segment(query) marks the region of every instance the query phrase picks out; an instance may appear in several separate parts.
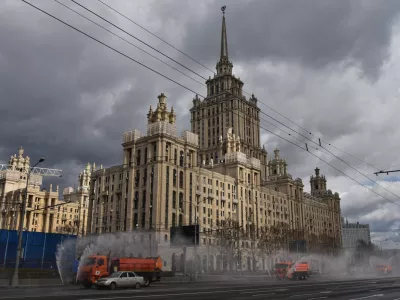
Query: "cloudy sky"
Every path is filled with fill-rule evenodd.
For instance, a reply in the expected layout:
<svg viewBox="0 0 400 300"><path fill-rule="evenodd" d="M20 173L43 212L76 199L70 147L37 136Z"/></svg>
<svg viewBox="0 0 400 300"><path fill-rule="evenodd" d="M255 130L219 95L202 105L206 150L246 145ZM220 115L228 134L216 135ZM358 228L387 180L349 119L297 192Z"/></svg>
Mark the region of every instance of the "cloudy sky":
<svg viewBox="0 0 400 300"><path fill-rule="evenodd" d="M335 147L330 147L325 141L322 145L391 192L385 190L334 157L320 151L311 141L307 141L311 151L342 171L381 195L400 204L400 173L389 176L372 174L378 169L400 169L400 159L398 152L400 137L398 114L400 107L398 86L400 70L400 2L371 0L313 1L304 0L188 1L169 0L159 1L118 1L104 0L142 26L166 40L212 70L219 57L221 18L220 6L227 5L226 15L229 55L234 65L234 73L245 82L244 90L257 96L259 100L309 131L311 135L260 103L260 109L318 143L317 136ZM60 23L20 1L0 0L0 161L5 163L21 144L33 161L44 155L47 159L43 166L63 169L64 178L49 181L65 187L76 184L78 174L88 161L107 166L119 164L122 158L121 143L122 133L133 128L145 131L145 120L149 105L155 104L157 95L164 92L177 112L180 129L188 129L190 125L188 111L191 107L193 94ZM400 207L369 191L308 153L262 130L263 141L271 157L275 147L280 147L282 156L288 159L290 174L303 180L309 190L308 179L316 166L327 176L329 188L341 194L343 214L350 220L371 223L374 239L391 239L385 246L392 247L400 239L396 234L400 225ZM200 94L205 94L204 86L186 77L51 0L29 0L35 5L139 61L172 78ZM78 0L82 4L206 78L212 73L95 0L86 1ZM176 64L68 0L57 0L73 9L202 82L201 78ZM304 147L304 138L292 132L291 136L271 126L275 121L263 114L262 126Z"/></svg>

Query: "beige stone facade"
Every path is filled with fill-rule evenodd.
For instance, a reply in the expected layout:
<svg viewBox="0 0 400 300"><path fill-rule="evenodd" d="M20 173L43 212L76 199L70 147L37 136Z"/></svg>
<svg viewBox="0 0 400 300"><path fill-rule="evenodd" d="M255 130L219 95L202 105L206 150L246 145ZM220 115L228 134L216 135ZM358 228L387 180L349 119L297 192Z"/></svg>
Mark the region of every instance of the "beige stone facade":
<svg viewBox="0 0 400 300"><path fill-rule="evenodd" d="M54 233L58 232L63 233L74 233L66 228L73 228L75 221L78 217L79 208L77 204L73 203L67 203L63 200L59 200L59 187L54 188L51 184L48 189L41 187L43 178L40 174L31 173L28 186L28 194L26 206L26 212L23 229L27 231ZM1 211L0 218L0 229L18 230L20 222L20 215L22 201L25 193L27 174L31 166L30 158L24 155L24 149L20 147L17 154L11 156L6 170L0 171L0 207Z"/></svg>
<svg viewBox="0 0 400 300"><path fill-rule="evenodd" d="M304 193L301 179L293 179L287 171L287 162L279 157L279 150L275 150L275 158L269 161L268 167L271 174L266 181L260 182L260 161L254 158L248 158L246 154L229 149L221 163L216 163L212 161L204 165L197 162L196 135L187 131L181 136L177 136L175 124L164 121L159 121L148 125L148 135L143 135L136 130L124 134L123 152L125 164L106 169L95 170L92 174L92 196L90 203L91 221L89 230L93 233L100 233L132 230L136 228L147 229L157 229L169 234L169 227L181 224L194 224L196 216L202 228L213 229L223 220L232 219L240 221L240 225L254 223L258 227L286 223L293 228L304 228L316 234L327 233L340 235L340 200L338 195L326 189L326 179L318 175L310 177L313 183L317 180L323 180L318 184L312 185L312 194Z"/></svg>
<svg viewBox="0 0 400 300"><path fill-rule="evenodd" d="M217 75L207 81L207 98L203 100L195 97L191 111L191 130L178 134L175 121L176 115L173 108L168 109L166 95L160 94L155 110L151 106L147 118L147 133L143 134L137 130L123 133L123 161L121 165L92 171L91 176L87 233L93 234L138 230L155 233L159 245L168 245L171 226L199 224L202 232L198 259L202 261L205 256L204 270L217 267L218 240L204 233L216 231L227 223L235 222L245 232L253 228L258 232L262 229L283 224L298 233L297 239L310 241L317 238L316 244L324 242L319 237L328 237L332 248L338 249L341 245L340 197L327 189L325 177L319 174L319 169L311 178L311 193L305 193L302 179L293 179L289 173L287 161L281 158L278 148L274 152L274 157L268 161L266 151L260 144L259 109L254 95L248 99L242 93L243 82L232 74L232 64L228 59L225 22L225 17L223 21L221 58L217 65ZM240 247L249 247L247 241L240 241Z"/></svg>
<svg viewBox="0 0 400 300"><path fill-rule="evenodd" d="M87 235L86 234L87 225L88 219L89 195L91 174L92 170L96 168L95 164L92 166L88 163L83 171L79 174L78 181L78 187L75 189L71 187L63 189L63 199L65 202L69 202L69 207L66 207L62 213L65 214L71 213L71 209L75 212L74 219L72 224L66 224L69 226L62 226L56 229L62 231L67 231L72 232L81 236Z"/></svg>

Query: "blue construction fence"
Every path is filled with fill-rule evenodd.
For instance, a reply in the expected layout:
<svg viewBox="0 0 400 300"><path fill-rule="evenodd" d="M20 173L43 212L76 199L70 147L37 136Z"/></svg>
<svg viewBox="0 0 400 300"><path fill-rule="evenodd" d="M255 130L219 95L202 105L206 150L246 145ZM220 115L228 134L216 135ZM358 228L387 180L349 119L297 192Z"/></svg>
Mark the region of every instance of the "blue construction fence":
<svg viewBox="0 0 400 300"><path fill-rule="evenodd" d="M58 245L61 245L67 241L71 246L71 242L76 244L77 239L76 235L72 235L24 231L23 234L22 252L19 268L36 269L57 269L56 254ZM0 267L7 268L12 268L15 266L17 246L18 246L18 231L12 230L0 230ZM74 258L75 253L70 253L72 261Z"/></svg>

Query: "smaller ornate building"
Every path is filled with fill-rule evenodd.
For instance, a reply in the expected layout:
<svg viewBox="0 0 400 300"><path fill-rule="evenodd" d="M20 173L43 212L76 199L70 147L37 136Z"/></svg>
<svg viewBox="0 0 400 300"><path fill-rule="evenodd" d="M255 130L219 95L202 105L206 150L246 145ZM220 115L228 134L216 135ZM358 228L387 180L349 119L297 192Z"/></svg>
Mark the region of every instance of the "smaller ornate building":
<svg viewBox="0 0 400 300"><path fill-rule="evenodd" d="M68 230L78 234L78 235L82 236L86 235L87 222L88 218L88 210L89 202L88 200L89 196L90 184L91 172L96 169L95 164L91 165L88 162L85 168L79 175L78 180L78 187L75 189L71 187L63 189L63 200L70 203L70 206L75 206L77 209L77 217L72 225L72 227L70 226L58 228L58 230Z"/></svg>
<svg viewBox="0 0 400 300"><path fill-rule="evenodd" d="M63 233L78 233L74 229L79 218L80 204L74 200L70 202L59 199L59 186L54 187L50 184L48 189L42 187L42 183L43 177L36 173L31 173L28 184L28 193L26 207L26 212L23 229L27 231L54 233L58 232ZM28 172L31 167L31 162L29 156L24 156L24 149L20 147L17 154L12 155L8 163L8 168L0 172L0 229L18 230L20 222L21 210L21 205L25 192L27 176ZM89 183L90 173L81 178L87 183Z"/></svg>

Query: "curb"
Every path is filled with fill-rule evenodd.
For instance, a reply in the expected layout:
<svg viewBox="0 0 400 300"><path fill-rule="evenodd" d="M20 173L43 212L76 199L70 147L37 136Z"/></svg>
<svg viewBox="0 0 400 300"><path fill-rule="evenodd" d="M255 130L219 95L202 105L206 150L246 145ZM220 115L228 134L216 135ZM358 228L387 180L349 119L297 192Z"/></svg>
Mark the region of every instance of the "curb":
<svg viewBox="0 0 400 300"><path fill-rule="evenodd" d="M0 290L6 290L4 289L13 290L21 289L34 288L41 288L58 287L64 287L68 285L56 284L48 284L46 285L21 285L16 287L12 287L8 285L0 285Z"/></svg>

